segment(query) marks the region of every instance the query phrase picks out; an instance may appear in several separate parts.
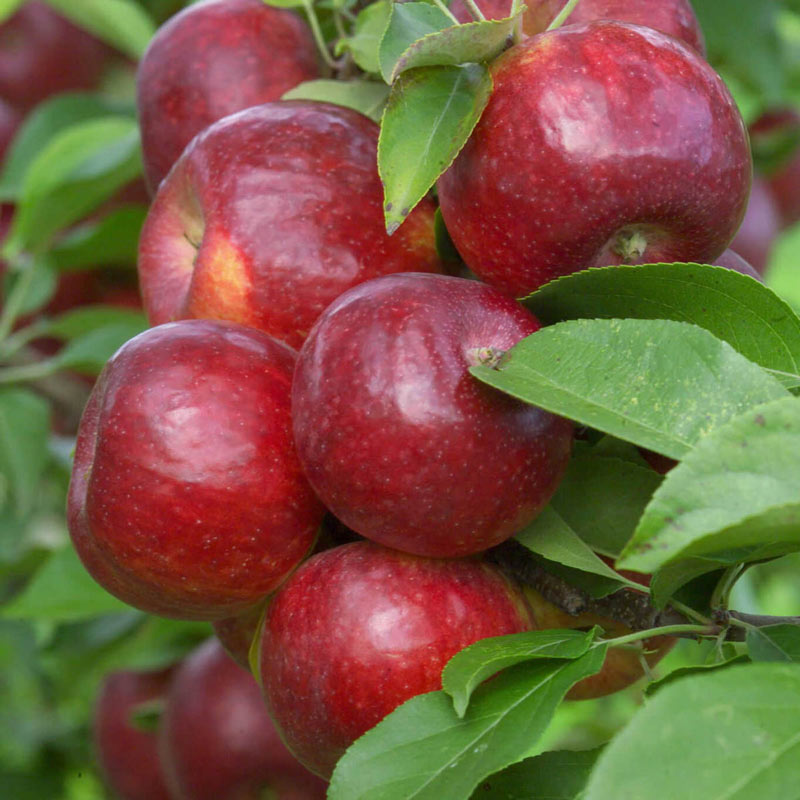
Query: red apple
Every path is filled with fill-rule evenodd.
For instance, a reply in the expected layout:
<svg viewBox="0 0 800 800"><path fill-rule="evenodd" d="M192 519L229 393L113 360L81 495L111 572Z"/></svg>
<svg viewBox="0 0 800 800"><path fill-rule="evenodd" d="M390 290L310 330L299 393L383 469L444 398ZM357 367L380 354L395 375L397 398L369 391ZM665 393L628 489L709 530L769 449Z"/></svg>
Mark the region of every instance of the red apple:
<svg viewBox="0 0 800 800"><path fill-rule="evenodd" d="M722 253L712 264L734 270L763 282L763 278L755 268L740 255L733 250L729 248Z"/></svg>
<svg viewBox="0 0 800 800"><path fill-rule="evenodd" d="M515 295L523 295L554 278L581 268L619 263L710 261L720 255L733 237L744 214L751 177L751 160L747 133L733 98L719 77L697 53L671 37L640 26L606 21L567 26L531 38L507 51L491 65L495 88L484 114L459 156L438 182L440 204L449 232L466 263L479 277Z"/></svg>
<svg viewBox="0 0 800 800"><path fill-rule="evenodd" d="M357 542L320 553L305 562L276 595L270 604L260 643L260 673L267 705L289 748L309 768L327 778L345 748L403 702L416 695L441 688L441 670L457 651L482 638L529 630L532 619L522 593L493 566L474 560L448 560L428 559L394 551L369 542Z"/></svg>
<svg viewBox="0 0 800 800"><path fill-rule="evenodd" d="M344 290L371 277L404 270L441 271L435 248L434 204L426 198L396 234L389 238L384 229L382 188L377 171L378 125L357 112L327 103L294 101L264 104L228 117L214 124L192 142L162 185L147 217L140 242L139 270L145 306L153 325L188 316L228 319L263 330L295 347L300 345L317 316Z"/></svg>
<svg viewBox="0 0 800 800"><path fill-rule="evenodd" d="M540 327L534 316L514 301L486 284L455 277L408 273L379 278L346 292L328 308L312 331L299 356L292 393L295 440L305 472L324 504L346 525L366 538L407 552L436 557L455 557L482 551L506 539L530 522L548 501L566 468L572 441L571 423L485 386L468 374L469 366L496 361L500 354Z"/></svg>
<svg viewBox="0 0 800 800"><path fill-rule="evenodd" d="M68 502L68 521L74 545L91 575L112 594L144 611L178 618L211 620L239 614L273 591L311 548L324 511L305 480L292 445L289 399L295 353L288 347L258 331L218 321L185 321L148 330L126 343L107 364L97 381L81 421Z"/></svg>
<svg viewBox="0 0 800 800"><path fill-rule="evenodd" d="M212 625L217 638L229 656L243 668L249 671L250 667L249 661L250 649L258 632L259 626L265 610L265 603L261 603L235 616L213 621Z"/></svg>
<svg viewBox="0 0 800 800"><path fill-rule="evenodd" d="M232 661L216 640L210 639L188 656L177 671L166 700L161 730L161 752L167 783L177 800L324 800L326 783L305 769L286 749L266 711L258 685L252 676Z"/></svg>
<svg viewBox="0 0 800 800"><path fill-rule="evenodd" d="M18 108L28 109L50 96L64 91L95 88L100 82L105 62L109 52L105 45L54 11L46 3L32 0L23 5L0 26L0 97Z"/></svg>
<svg viewBox="0 0 800 800"><path fill-rule="evenodd" d="M104 680L96 700L92 723L92 733L98 764L107 785L120 800L172 800L172 796L167 789L158 753L158 740L156 731L138 727L133 718L137 711L144 711L151 705L164 699L173 672L171 668L153 672L123 671L111 673Z"/></svg>
<svg viewBox="0 0 800 800"><path fill-rule="evenodd" d="M773 162L770 166L767 176L770 186L781 213L783 227L791 226L800 219L800 112L793 108L776 108L761 115L750 127L750 131L754 152L770 158Z"/></svg>
<svg viewBox="0 0 800 800"><path fill-rule="evenodd" d="M567 24L580 24L602 19L614 20L647 26L680 39L701 54L705 53L704 39L697 19L689 0L605 0L579 0L567 19ZM565 5L566 0L526 0L527 10L523 18L524 33L534 35L545 31ZM499 19L509 16L512 0L478 0L479 6L488 19ZM462 23L474 20L461 0L455 0L450 9Z"/></svg>
<svg viewBox="0 0 800 800"><path fill-rule="evenodd" d="M308 26L299 16L287 10L268 6L261 0L206 0L195 4L173 17L160 28L141 60L138 73L138 103L145 171L151 189L155 190L185 147L195 135L217 120L239 110L278 99L287 91L303 81L319 77L316 47Z"/></svg>
<svg viewBox="0 0 800 800"><path fill-rule="evenodd" d="M730 246L748 262L761 275L765 274L773 244L781 229L781 213L773 194L765 179L757 175L753 179L751 191L745 215L739 228Z"/></svg>

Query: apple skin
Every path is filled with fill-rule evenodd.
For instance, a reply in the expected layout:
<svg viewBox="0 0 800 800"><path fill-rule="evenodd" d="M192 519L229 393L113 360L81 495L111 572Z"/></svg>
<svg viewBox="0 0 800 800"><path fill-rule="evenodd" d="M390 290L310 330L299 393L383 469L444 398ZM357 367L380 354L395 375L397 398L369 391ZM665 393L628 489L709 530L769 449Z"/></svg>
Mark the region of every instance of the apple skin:
<svg viewBox="0 0 800 800"><path fill-rule="evenodd" d="M287 91L302 82L320 77L316 46L309 28L299 16L287 10L268 6L261 0L207 0L193 5L173 17L159 29L141 60L137 77L137 96L145 170L149 186L154 191L193 137L214 122L239 110L279 99Z"/></svg>
<svg viewBox="0 0 800 800"><path fill-rule="evenodd" d="M124 602L151 613L185 619L211 620L240 614L272 591L311 549L324 511L302 473L291 440L290 383L296 355L289 347L259 332L230 323L202 320L163 325L134 337L115 354L99 376L81 420L68 499L68 523L75 548L93 578Z"/></svg>
<svg viewBox="0 0 800 800"><path fill-rule="evenodd" d="M761 275L765 273L768 266L772 246L781 229L781 211L767 182L762 176L754 175L751 191L745 215L735 236L729 247L739 254Z"/></svg>
<svg viewBox="0 0 800 800"><path fill-rule="evenodd" d="M566 24L581 24L601 19L615 20L650 27L679 39L701 54L705 54L704 38L699 23L689 0L583 0L579 0L567 19ZM534 35L545 31L565 5L565 0L526 0L527 10L523 17L523 29L526 35ZM478 4L488 19L499 19L510 16L511 0L479 0ZM450 9L461 22L469 22L474 20L461 0L455 0Z"/></svg>
<svg viewBox="0 0 800 800"><path fill-rule="evenodd" d="M285 747L264 706L259 687L252 675L233 662L216 639L209 639L190 654L179 667L168 692L160 733L160 750L167 782L176 800L260 800L265 797L277 800L325 800L326 783L303 767Z"/></svg>
<svg viewBox="0 0 800 800"><path fill-rule="evenodd" d="M311 484L331 512L348 527L369 539L406 552L435 557L458 557L482 551L510 537L537 515L552 495L566 467L572 444L572 425L568 421L510 397L478 382L467 370L485 353L502 353L540 327L535 317L518 303L485 284L456 277L408 273L379 278L347 291L324 312L299 354L292 392L292 414L298 455Z"/></svg>
<svg viewBox="0 0 800 800"><path fill-rule="evenodd" d="M709 262L721 254L733 237L744 214L753 169L746 129L731 95L719 77L698 54L672 38L648 28L602 20L584 25L571 25L530 38L505 52L491 65L494 89L484 114L457 159L437 183L445 223L462 258L480 278L516 296L528 294L546 282L579 269L610 264L687 261Z"/></svg>
<svg viewBox="0 0 800 800"><path fill-rule="evenodd" d="M19 109L28 110L49 96L71 90L94 89L100 82L109 50L104 44L71 23L43 2L32 0L21 7L0 26L0 97Z"/></svg>
<svg viewBox="0 0 800 800"><path fill-rule="evenodd" d="M713 264L731 269L754 278L760 282L763 282L763 277L754 267L733 249L729 248L722 253L718 258L714 260Z"/></svg>
<svg viewBox="0 0 800 800"><path fill-rule="evenodd" d="M258 632L265 608L265 603L260 603L235 616L213 621L212 625L215 635L230 658L245 670L250 670L249 657L251 647Z"/></svg>
<svg viewBox="0 0 800 800"><path fill-rule="evenodd" d="M794 151L766 177L781 214L782 228L789 227L800 219L800 111L790 107L772 109L762 114L750 127L750 131L754 152L766 145L769 149L770 142L786 141L795 143Z"/></svg>
<svg viewBox="0 0 800 800"><path fill-rule="evenodd" d="M567 693L566 698L572 700L591 699L608 695L623 690L644 676L639 653L618 648L610 648L601 671L581 680ZM534 629L588 629L596 625L602 626L608 637L617 637L632 633L631 629L618 621L592 613L582 613L574 617L547 600L532 587L526 586L524 592L534 617ZM644 657L649 666L653 666L671 650L676 641L674 637L657 636L642 641L645 653ZM648 585L641 574L626 573L632 579Z"/></svg>
<svg viewBox="0 0 800 800"><path fill-rule="evenodd" d="M152 325L187 317L225 318L260 329L297 348L320 313L347 288L378 275L408 270L441 272L443 268L436 253L434 227L435 206L430 198L423 200L393 237L386 236L383 215L383 193L377 170L378 126L365 116L345 108L321 102L285 101L256 106L218 121L192 141L162 185L147 216L140 242L139 272L145 306Z"/></svg>
<svg viewBox="0 0 800 800"><path fill-rule="evenodd" d="M458 651L480 639L528 630L532 621L523 594L494 567L476 560L438 560L405 554L368 542L354 542L318 554L303 564L281 588L269 606L260 640L260 675L266 703L289 748L310 769L328 778L345 748L403 702L416 695L441 688L441 671L448 660Z"/></svg>
<svg viewBox="0 0 800 800"><path fill-rule="evenodd" d="M174 800L167 788L158 752L158 739L155 731L140 730L132 724L131 717L138 706L161 700L166 694L173 672L172 668L149 672L131 671L120 671L109 674L103 681L96 700L92 720L92 735L98 764L107 785L120 800Z"/></svg>

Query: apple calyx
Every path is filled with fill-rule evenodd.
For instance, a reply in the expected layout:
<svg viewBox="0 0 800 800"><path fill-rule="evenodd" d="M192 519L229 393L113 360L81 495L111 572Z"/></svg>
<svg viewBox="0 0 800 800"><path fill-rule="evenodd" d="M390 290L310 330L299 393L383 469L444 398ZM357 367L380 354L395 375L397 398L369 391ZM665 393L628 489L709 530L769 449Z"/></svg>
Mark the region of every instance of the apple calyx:
<svg viewBox="0 0 800 800"><path fill-rule="evenodd" d="M502 359L507 351L489 346L468 349L466 356L468 363L472 366L485 366L493 369L497 369Z"/></svg>

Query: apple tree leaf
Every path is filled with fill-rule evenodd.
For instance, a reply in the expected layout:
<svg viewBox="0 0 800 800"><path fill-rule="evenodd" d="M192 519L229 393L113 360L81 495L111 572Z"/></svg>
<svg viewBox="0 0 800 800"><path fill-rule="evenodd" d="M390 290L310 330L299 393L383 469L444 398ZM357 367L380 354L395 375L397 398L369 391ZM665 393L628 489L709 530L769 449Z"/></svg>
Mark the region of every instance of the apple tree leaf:
<svg viewBox="0 0 800 800"><path fill-rule="evenodd" d="M686 323L664 320L612 319L578 319L543 328L512 347L498 367L476 366L469 371L482 381L524 401L675 459L683 457L700 439L736 415L759 404L789 395L779 382L707 331Z"/></svg>
<svg viewBox="0 0 800 800"><path fill-rule="evenodd" d="M66 346L54 357L60 368L68 368L91 374L98 374L105 364L118 349L129 340L149 327L145 315L121 313L117 319L106 323L71 338Z"/></svg>
<svg viewBox="0 0 800 800"><path fill-rule="evenodd" d="M800 663L800 626L782 623L756 628L748 628L746 640L750 657L753 661L786 662Z"/></svg>
<svg viewBox="0 0 800 800"><path fill-rule="evenodd" d="M378 122L380 121L386 101L389 95L389 87L379 82L354 79L349 81L319 79L302 83L282 95L283 100L301 99L323 101L353 109Z"/></svg>
<svg viewBox="0 0 800 800"><path fill-rule="evenodd" d="M800 734L796 723L800 709L800 671L794 664L744 664L676 681L655 694L601 753L586 787L585 800L664 798L725 798L729 800L782 800L796 796L800 778Z"/></svg>
<svg viewBox="0 0 800 800"><path fill-rule="evenodd" d="M444 691L452 697L455 710L459 718L464 716L473 692L483 681L502 670L529 660L542 658L561 659L575 659L587 652L599 628L588 632L569 630L555 630L533 631L483 639L465 648L450 659L442 673L442 686Z"/></svg>
<svg viewBox="0 0 800 800"><path fill-rule="evenodd" d="M479 119L491 95L492 83L487 67L476 64L470 65L426 67L404 72L393 85L382 121L378 149L378 168L384 188L386 230L392 234L452 162L465 143Z"/></svg>
<svg viewBox="0 0 800 800"><path fill-rule="evenodd" d="M618 556L632 536L644 510L662 480L661 476L650 468L617 457L595 454L600 452L598 444L589 454L571 459L565 475L549 504L567 525L593 550L614 558ZM535 529L535 519L531 527Z"/></svg>
<svg viewBox="0 0 800 800"><path fill-rule="evenodd" d="M45 329L46 334L66 341L72 340L85 335L99 328L110 325L126 325L132 331L140 332L147 328L147 320L142 312L111 305L78 306L49 320Z"/></svg>
<svg viewBox="0 0 800 800"><path fill-rule="evenodd" d="M41 255L28 262L23 269L8 273L3 278L3 296L8 297L14 291L18 281L27 280L27 286L19 298L18 314L24 315L39 310L47 304L56 292L58 284L58 279L56 271L53 266L52 259L45 255ZM30 274L24 273L30 270Z"/></svg>
<svg viewBox="0 0 800 800"><path fill-rule="evenodd" d="M148 210L143 205L132 205L116 209L98 220L72 228L60 237L48 253L49 259L58 271L97 269L107 266L127 265L133 267L137 264L138 243L141 230Z"/></svg>
<svg viewBox="0 0 800 800"><path fill-rule="evenodd" d="M750 409L709 433L666 477L648 505L630 542L623 552L618 566L648 573L688 558L694 570L710 571L720 566L768 558L800 550L800 398L787 397ZM652 585L654 599L661 603L684 575L677 569L666 575L655 574Z"/></svg>
<svg viewBox="0 0 800 800"><path fill-rule="evenodd" d="M12 254L24 249L36 250L45 247L56 232L83 217L123 186L141 174L141 159L137 122L133 119L120 116L108 116L77 124L62 131L50 141L32 162L25 176L17 210L4 249Z"/></svg>
<svg viewBox="0 0 800 800"><path fill-rule="evenodd" d="M46 0L55 10L135 60L142 56L156 30L155 22L141 5L133 0Z"/></svg>
<svg viewBox="0 0 800 800"><path fill-rule="evenodd" d="M21 388L9 388L0 391L0 482L4 491L0 493L0 507L7 505L13 508L18 518L22 518L33 509L37 497L40 480L49 460L48 441L50 430L50 407L44 399L31 391ZM7 504L3 502L3 493L13 502Z"/></svg>
<svg viewBox="0 0 800 800"><path fill-rule="evenodd" d="M342 39L337 44L335 54L338 56L347 51L351 53L353 60L362 70L368 73L379 74L380 70L378 55L380 43L387 28L393 4L387 0L379 0L368 5L359 12L354 23L352 35Z"/></svg>
<svg viewBox="0 0 800 800"><path fill-rule="evenodd" d="M552 506L547 506L535 520L515 536L516 540L546 561L549 570L597 598L606 596L626 585L627 581L597 556L591 549L565 521Z"/></svg>
<svg viewBox="0 0 800 800"><path fill-rule="evenodd" d="M62 131L79 123L122 112L107 100L93 93L64 93L51 98L39 104L27 115L11 144L0 170L0 202L15 202L19 199L26 174L31 164L48 143ZM130 118L134 120L134 112L131 108Z"/></svg>
<svg viewBox="0 0 800 800"><path fill-rule="evenodd" d="M409 46L396 61L387 82L393 81L404 71L417 67L441 65L455 65L472 62L482 63L491 61L507 47L519 14L514 17L472 22L450 27L426 35Z"/></svg>
<svg viewBox="0 0 800 800"><path fill-rule="evenodd" d="M59 621L74 620L112 612L130 610L128 606L108 593L90 577L73 548L69 545L52 554L21 593L0 610L3 617L17 619L55 620Z"/></svg>
<svg viewBox="0 0 800 800"><path fill-rule="evenodd" d="M329 800L433 800L467 800L480 782L489 775L535 753L537 743L567 691L578 681L599 671L605 658L607 646L601 644L573 661L549 659L530 661L513 666L476 690L464 718L459 718L448 695L443 690L420 695L404 703L352 745L336 765L328 791Z"/></svg>
<svg viewBox="0 0 800 800"><path fill-rule="evenodd" d="M573 751L569 750L553 751L526 759L484 780L472 796L472 800L580 800L581 794L602 748L596 748L591 750Z"/></svg>
<svg viewBox="0 0 800 800"><path fill-rule="evenodd" d="M691 676L700 675L738 665L749 663L750 660L747 655L741 654L731 656L725 660L714 663L688 666L675 669L659 680L653 681L644 688L644 693L648 697L664 688L667 685Z"/></svg>
<svg viewBox="0 0 800 800"><path fill-rule="evenodd" d="M800 318L787 303L767 287L750 277L723 267L679 263L594 268L571 274L550 282L524 300L524 304L546 324L577 318L615 318L666 319L692 323L709 331L749 359L767 368L800 375Z"/></svg>
<svg viewBox="0 0 800 800"><path fill-rule="evenodd" d="M395 67L401 57L413 43L429 34L443 30L458 24L453 18L436 6L425 2L392 3L391 12L378 48L378 63L381 74L387 84L392 84Z"/></svg>

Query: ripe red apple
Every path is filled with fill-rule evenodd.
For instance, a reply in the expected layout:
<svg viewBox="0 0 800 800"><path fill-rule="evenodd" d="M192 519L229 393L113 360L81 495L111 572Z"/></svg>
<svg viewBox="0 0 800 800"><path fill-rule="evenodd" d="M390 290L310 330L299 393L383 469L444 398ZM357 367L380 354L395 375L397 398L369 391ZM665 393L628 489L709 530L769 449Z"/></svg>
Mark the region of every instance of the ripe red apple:
<svg viewBox="0 0 800 800"><path fill-rule="evenodd" d="M279 591L269 606L260 644L260 672L266 703L290 750L311 769L327 778L344 749L399 705L415 695L441 688L441 670L454 653L482 638L529 630L531 617L522 594L496 567L474 560L437 560L408 555L368 542L354 542L318 554L302 565Z"/></svg>
<svg viewBox="0 0 800 800"><path fill-rule="evenodd" d="M605 0L579 0L567 19L567 24L580 24L602 19L616 20L650 27L678 38L701 54L705 53L704 40L700 26L689 0ZM526 0L527 9L523 18L523 29L526 34L534 35L545 31L565 5L566 0ZM499 19L509 16L512 0L478 0L479 6L488 19ZM473 18L461 0L455 0L450 9L461 22L470 22Z"/></svg>
<svg viewBox="0 0 800 800"><path fill-rule="evenodd" d="M566 695L567 699L576 700L590 699L605 696L626 688L644 676L641 658L645 659L648 665L652 667L671 650L676 641L674 637L660 636L642 640L642 651L610 647L601 671L578 682ZM619 621L593 613L584 613L573 616L547 600L533 588L526 586L524 592L532 612L534 621L533 626L535 630L556 629L589 629L597 624L604 629L608 639L630 634L632 630ZM627 573L630 578L643 584L643 575ZM634 590L622 589L627 592Z"/></svg>
<svg viewBox="0 0 800 800"><path fill-rule="evenodd" d="M233 662L215 639L210 639L188 656L177 671L167 696L160 734L161 754L168 785L177 800L324 800L326 783L309 772L291 755L282 742L264 706L260 690L252 675Z"/></svg>
<svg viewBox="0 0 800 800"><path fill-rule="evenodd" d="M250 667L249 660L250 649L257 634L261 620L265 610L265 603L260 603L235 616L213 621L212 625L215 634L220 643L230 657L243 668L249 671Z"/></svg>
<svg viewBox="0 0 800 800"><path fill-rule="evenodd" d="M357 112L327 103L294 101L269 103L234 114L214 124L192 142L162 185L148 215L140 241L139 269L145 307L153 325L188 316L228 319L263 330L295 347L300 345L319 313L346 289L371 277L405 270L442 271L435 249L433 201L425 199L395 235L386 236L383 218L383 193L377 170L378 125Z"/></svg>
<svg viewBox="0 0 800 800"><path fill-rule="evenodd" d="M740 255L733 250L729 248L722 253L712 264L734 270L763 282L763 278L755 268Z"/></svg>
<svg viewBox="0 0 800 800"><path fill-rule="evenodd" d="M0 26L0 97L20 109L29 109L49 96L69 90L92 89L99 84L109 50L105 45L54 11L46 3L32 0L23 5Z"/></svg>
<svg viewBox="0 0 800 800"><path fill-rule="evenodd" d="M761 275L765 274L773 244L781 229L781 212L766 180L756 174L753 179L751 191L745 215L735 236L730 244L731 248L739 254Z"/></svg>
<svg viewBox="0 0 800 800"><path fill-rule="evenodd" d="M726 248L743 218L751 177L751 159L747 133L737 108L724 83L698 54L671 37L647 28L603 20L585 25L569 25L531 38L505 52L492 66L494 89L483 116L455 162L438 182L440 205L451 237L468 266L481 278L519 297L556 277L583 268L608 264L713 260Z"/></svg>
<svg viewBox="0 0 800 800"><path fill-rule="evenodd" d="M107 364L96 383L81 422L68 501L68 521L73 542L89 572L101 585L124 601L151 613L181 618L211 620L235 615L254 605L278 585L310 549L324 511L304 478L292 444L289 399L295 355L290 348L258 331L218 321L187 321L150 329L126 343Z"/></svg>
<svg viewBox="0 0 800 800"><path fill-rule="evenodd" d="M236 111L278 99L287 91L302 82L319 76L317 50L309 28L299 16L287 10L268 6L261 0L206 0L190 6L163 25L151 42L139 65L137 95L145 171L150 187L154 191L192 138L215 121Z"/></svg>
<svg viewBox="0 0 800 800"><path fill-rule="evenodd" d="M754 153L761 151L764 155L773 156L777 149L779 156L767 176L771 190L781 212L783 227L789 227L800 219L800 111L789 107L773 109L764 113L749 127Z"/></svg>
<svg viewBox="0 0 800 800"><path fill-rule="evenodd" d="M500 354L540 327L535 317L515 301L483 283L455 277L408 273L378 278L346 292L328 308L313 329L299 356L291 394L296 446L306 474L322 501L344 524L373 541L411 553L437 557L455 557L482 551L508 538L535 517L553 493L565 469L571 449L572 427L569 422L482 385L468 373L469 366L495 362Z"/></svg>
<svg viewBox="0 0 800 800"><path fill-rule="evenodd" d="M137 711L143 711L152 704L163 700L173 673L172 669L151 672L122 671L111 673L104 679L96 700L92 723L92 733L95 751L100 770L108 786L120 800L173 800L166 786L159 756L157 732L137 727L133 718Z"/></svg>

